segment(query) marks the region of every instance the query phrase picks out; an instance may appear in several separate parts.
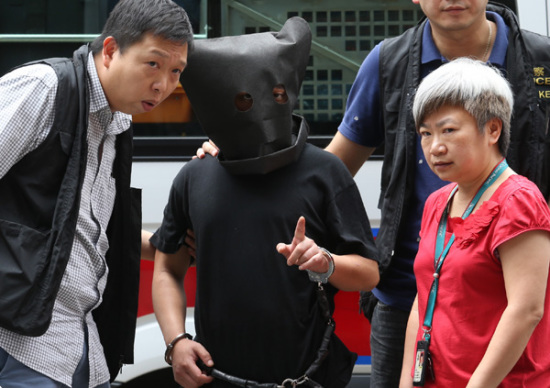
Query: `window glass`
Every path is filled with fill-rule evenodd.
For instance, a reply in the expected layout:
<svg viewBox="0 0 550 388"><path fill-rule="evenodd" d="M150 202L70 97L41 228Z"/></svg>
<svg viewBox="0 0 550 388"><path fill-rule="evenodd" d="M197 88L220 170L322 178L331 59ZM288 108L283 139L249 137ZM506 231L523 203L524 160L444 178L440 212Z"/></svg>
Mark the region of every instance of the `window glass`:
<svg viewBox="0 0 550 388"><path fill-rule="evenodd" d="M398 35L416 24L423 16L419 6L408 0L349 0L338 2L331 0L281 0L275 1L253 0L174 0L188 12L197 39L220 36L246 34L268 31L278 31L289 17L300 16L309 22L313 36L312 51L295 112L308 120L311 130L310 140L322 146L334 135L344 114L347 97L360 65L371 49L385 38ZM15 66L34 59L56 56L70 56L78 46L93 39L100 31L107 17L118 0L0 0L0 76ZM150 113L134 116L134 131L138 152L153 156L162 153L173 144L187 157L193 154L196 148L204 139L204 134L194 116L184 90L179 86L165 102ZM515 0L500 0L505 4L515 9ZM182 141L189 146L181 148Z"/></svg>
<svg viewBox="0 0 550 388"><path fill-rule="evenodd" d="M71 56L73 51L81 45L94 39L100 33L110 11L119 0L0 0L0 75L4 74L13 67L32 60L49 57L60 56L64 57ZM196 0L173 0L186 9L190 17L195 33L199 33L204 30L206 1Z"/></svg>

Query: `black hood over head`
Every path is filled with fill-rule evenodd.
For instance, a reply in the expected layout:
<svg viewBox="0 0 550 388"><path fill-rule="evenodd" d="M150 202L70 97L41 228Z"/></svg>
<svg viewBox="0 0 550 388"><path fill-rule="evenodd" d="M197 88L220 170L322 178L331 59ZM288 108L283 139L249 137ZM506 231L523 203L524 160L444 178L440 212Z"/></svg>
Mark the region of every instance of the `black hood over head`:
<svg viewBox="0 0 550 388"><path fill-rule="evenodd" d="M303 125L291 114L295 106L309 59L311 43L311 31L306 21L296 16L288 20L279 32L269 32L200 40L196 40L188 58L188 65L182 75L181 82L189 98L194 111L205 132L221 150L220 161L233 173L266 173L297 160L307 137L307 125ZM243 163L248 166L240 171Z"/></svg>

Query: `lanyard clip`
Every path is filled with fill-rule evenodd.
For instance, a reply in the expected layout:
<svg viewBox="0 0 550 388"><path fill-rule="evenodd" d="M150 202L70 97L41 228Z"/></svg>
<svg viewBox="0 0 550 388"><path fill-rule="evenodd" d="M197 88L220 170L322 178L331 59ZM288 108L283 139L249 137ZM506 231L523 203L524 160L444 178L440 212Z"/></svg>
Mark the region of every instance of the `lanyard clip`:
<svg viewBox="0 0 550 388"><path fill-rule="evenodd" d="M430 336L431 331L431 327L424 326L422 330L423 330L423 335L422 337L425 341L430 342L431 334Z"/></svg>

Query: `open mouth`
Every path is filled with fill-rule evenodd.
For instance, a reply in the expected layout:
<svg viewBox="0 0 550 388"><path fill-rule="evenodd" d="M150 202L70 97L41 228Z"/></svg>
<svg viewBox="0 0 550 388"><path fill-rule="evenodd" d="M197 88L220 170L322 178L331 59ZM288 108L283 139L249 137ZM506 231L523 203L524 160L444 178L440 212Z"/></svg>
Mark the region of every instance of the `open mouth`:
<svg viewBox="0 0 550 388"><path fill-rule="evenodd" d="M148 101L142 101L142 106L144 110L144 111L148 112L152 110L156 105L155 103Z"/></svg>

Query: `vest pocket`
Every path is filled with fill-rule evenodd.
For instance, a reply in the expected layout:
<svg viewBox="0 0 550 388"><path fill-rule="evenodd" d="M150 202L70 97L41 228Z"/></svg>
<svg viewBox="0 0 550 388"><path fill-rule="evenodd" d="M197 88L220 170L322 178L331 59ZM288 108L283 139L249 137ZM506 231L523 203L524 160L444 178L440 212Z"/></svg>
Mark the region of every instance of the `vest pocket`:
<svg viewBox="0 0 550 388"><path fill-rule="evenodd" d="M37 281L44 267L49 233L44 233L20 224L0 219L0 256L2 264L0 268L0 326L16 331L14 327L18 325L18 320L21 316L23 311L31 308L34 296L34 290L38 288Z"/></svg>

